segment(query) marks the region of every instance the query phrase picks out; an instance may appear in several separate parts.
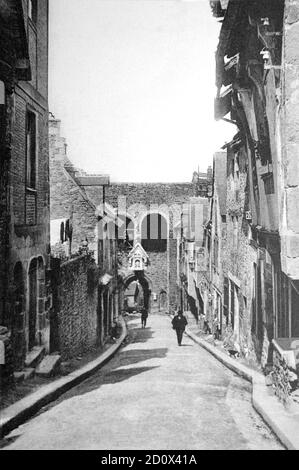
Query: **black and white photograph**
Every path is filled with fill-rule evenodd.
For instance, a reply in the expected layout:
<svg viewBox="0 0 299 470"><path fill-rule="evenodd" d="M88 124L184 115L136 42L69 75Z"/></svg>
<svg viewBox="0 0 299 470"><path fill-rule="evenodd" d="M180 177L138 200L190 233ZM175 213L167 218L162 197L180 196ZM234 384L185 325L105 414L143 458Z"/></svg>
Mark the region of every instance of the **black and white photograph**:
<svg viewBox="0 0 299 470"><path fill-rule="evenodd" d="M112 466L132 468L142 465L218 465L216 451L256 451L299 450L299 0L0 0L0 438L1 462L4 451L92 451L94 462L83 461L83 469Z"/></svg>

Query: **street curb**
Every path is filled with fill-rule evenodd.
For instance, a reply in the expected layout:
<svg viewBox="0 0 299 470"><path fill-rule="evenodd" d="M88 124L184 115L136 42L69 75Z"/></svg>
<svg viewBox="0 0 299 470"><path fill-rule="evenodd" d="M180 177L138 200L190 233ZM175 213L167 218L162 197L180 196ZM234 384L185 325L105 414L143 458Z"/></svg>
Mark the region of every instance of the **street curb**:
<svg viewBox="0 0 299 470"><path fill-rule="evenodd" d="M252 383L252 402L253 406L273 431L284 446L289 450L299 450L299 414L296 419L290 412L288 412L275 396L269 396L265 382L265 377L260 373L252 370L244 365L239 363L220 351L212 345L201 339L191 332L186 328L185 332L190 338L210 353L223 364L241 377Z"/></svg>
<svg viewBox="0 0 299 470"><path fill-rule="evenodd" d="M81 368L51 383L41 387L41 388L10 406L0 411L1 415L0 426L0 438L2 438L14 429L22 424L28 419L38 412L42 407L55 400L61 395L73 387L77 385L86 379L108 362L119 349L127 335L127 328L124 320L121 316L120 321L122 327L122 331L121 335L113 345L99 357Z"/></svg>

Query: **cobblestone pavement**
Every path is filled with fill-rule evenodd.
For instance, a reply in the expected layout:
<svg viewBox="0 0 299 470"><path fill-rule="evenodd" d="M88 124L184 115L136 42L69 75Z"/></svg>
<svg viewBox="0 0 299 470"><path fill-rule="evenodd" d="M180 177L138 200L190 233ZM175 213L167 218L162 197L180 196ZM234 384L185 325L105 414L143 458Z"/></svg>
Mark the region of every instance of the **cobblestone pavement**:
<svg viewBox="0 0 299 470"><path fill-rule="evenodd" d="M90 378L64 395L58 400L42 410L38 415L14 431L1 442L4 449L170 449L174 450L229 449L282 449L282 446L252 407L250 384L228 370L208 353L185 336L181 348L176 343L175 333L171 328L169 318L161 315L151 315L146 329L140 329L139 319L130 322L130 342L102 369Z"/></svg>

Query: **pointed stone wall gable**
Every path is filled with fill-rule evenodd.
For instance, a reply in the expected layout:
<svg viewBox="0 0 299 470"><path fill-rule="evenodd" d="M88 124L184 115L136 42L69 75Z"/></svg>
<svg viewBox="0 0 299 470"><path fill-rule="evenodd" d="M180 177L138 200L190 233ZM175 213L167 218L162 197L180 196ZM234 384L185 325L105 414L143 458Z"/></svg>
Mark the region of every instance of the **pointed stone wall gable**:
<svg viewBox="0 0 299 470"><path fill-rule="evenodd" d="M138 256L144 257L148 259L149 257L145 250L144 250L142 246L139 242L137 243L136 243L134 247L129 254L129 257Z"/></svg>
<svg viewBox="0 0 299 470"><path fill-rule="evenodd" d="M131 270L138 271L142 271L147 269L148 264L149 260L149 256L148 255L139 242L137 242L134 247L131 251L128 256L129 264L129 269Z"/></svg>

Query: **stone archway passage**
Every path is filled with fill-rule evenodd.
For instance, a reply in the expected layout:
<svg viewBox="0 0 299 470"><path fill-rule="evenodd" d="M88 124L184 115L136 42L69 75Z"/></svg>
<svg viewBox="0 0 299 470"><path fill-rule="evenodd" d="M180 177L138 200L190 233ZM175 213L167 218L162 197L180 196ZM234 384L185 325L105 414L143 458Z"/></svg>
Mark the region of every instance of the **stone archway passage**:
<svg viewBox="0 0 299 470"><path fill-rule="evenodd" d="M143 272L136 272L130 276L125 280L124 285L124 293L128 287L134 282L138 282L138 284L142 287L143 293L143 304L146 309L150 312L150 308L151 304L150 300L151 296L151 291L150 282L144 274Z"/></svg>

